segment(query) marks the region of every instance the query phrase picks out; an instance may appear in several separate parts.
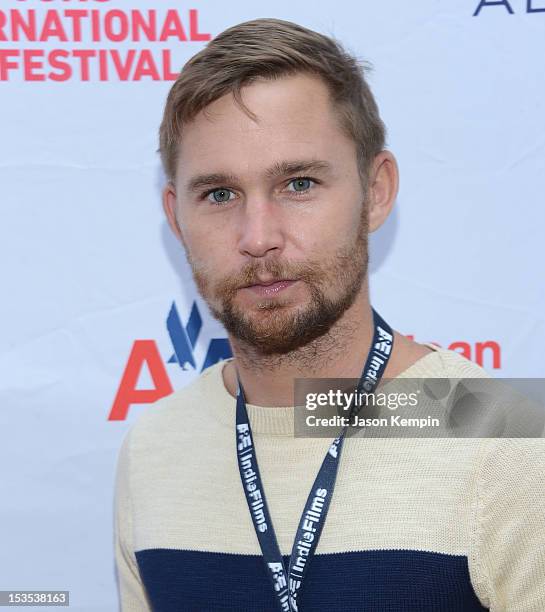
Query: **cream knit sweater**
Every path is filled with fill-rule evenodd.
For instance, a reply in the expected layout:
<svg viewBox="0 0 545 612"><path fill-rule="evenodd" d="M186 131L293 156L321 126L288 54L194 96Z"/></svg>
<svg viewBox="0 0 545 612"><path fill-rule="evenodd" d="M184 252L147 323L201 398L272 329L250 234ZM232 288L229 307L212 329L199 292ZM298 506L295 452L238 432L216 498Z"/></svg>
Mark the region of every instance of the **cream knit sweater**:
<svg viewBox="0 0 545 612"><path fill-rule="evenodd" d="M494 612L545 612L545 442L544 438L372 439L355 437L346 439L329 513L301 595L301 610L463 612L488 609ZM235 448L235 399L226 391L221 374L225 361L209 367L190 384L144 410L127 433L119 454L115 496L115 555L123 611L275 611L275 604L240 481ZM303 506L331 439L293 437L294 408L248 406L261 475L278 542L286 564ZM400 378L464 378L488 376L485 371L456 353L428 344L434 350L404 371Z"/></svg>

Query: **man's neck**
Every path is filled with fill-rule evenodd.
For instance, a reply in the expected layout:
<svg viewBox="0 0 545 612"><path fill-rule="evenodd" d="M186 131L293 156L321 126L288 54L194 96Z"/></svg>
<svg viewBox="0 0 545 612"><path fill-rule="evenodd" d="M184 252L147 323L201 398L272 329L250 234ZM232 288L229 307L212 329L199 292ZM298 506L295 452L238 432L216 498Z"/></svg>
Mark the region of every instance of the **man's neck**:
<svg viewBox="0 0 545 612"><path fill-rule="evenodd" d="M293 384L295 378L359 378L371 344L374 329L373 316L367 293L364 287L354 303L327 333L295 351L282 355L264 355L240 343L237 339L229 337L234 359L223 368L224 384L231 395L236 396L236 378L237 370L244 390L247 403L263 406L293 406ZM394 330L394 347L383 378L394 378L418 359L432 350L411 341Z"/></svg>

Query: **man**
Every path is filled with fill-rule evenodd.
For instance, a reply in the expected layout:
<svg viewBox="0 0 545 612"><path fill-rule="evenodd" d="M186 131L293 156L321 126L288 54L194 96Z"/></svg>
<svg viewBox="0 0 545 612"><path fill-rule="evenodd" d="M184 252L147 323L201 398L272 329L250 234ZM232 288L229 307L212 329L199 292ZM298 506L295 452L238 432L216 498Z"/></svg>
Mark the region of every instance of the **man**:
<svg viewBox="0 0 545 612"><path fill-rule="evenodd" d="M294 437L294 378L360 378L367 383L373 347L384 347L377 378L486 377L485 371L454 352L411 341L390 327L371 309L368 282L368 233L378 229L390 213L399 187L395 157L384 148L384 126L359 64L331 39L284 20L258 19L227 29L187 63L169 94L160 131L160 150L168 182L162 197L169 224L184 246L199 291L228 334L234 357L210 367L189 385L162 400L141 415L124 440L119 459L116 494L116 557L123 610L188 611L336 610L499 611L536 612L545 610L545 514L542 507L545 460L541 441L478 439L391 439Z"/></svg>

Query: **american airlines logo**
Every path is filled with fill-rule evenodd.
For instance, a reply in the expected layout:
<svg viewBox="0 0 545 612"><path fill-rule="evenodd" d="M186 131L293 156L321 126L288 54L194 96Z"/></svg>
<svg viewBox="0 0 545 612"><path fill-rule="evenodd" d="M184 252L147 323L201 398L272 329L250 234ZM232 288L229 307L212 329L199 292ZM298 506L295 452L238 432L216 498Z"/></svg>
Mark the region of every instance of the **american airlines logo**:
<svg viewBox="0 0 545 612"><path fill-rule="evenodd" d="M183 370L193 369L197 369L193 352L200 332L202 328L202 319L195 301L193 303L190 315L186 327L182 326L178 311L174 302L167 317L167 328L174 350L173 354L168 361L168 363L178 363ZM205 359L201 367L201 371L212 365L218 361L232 356L231 350L227 338L215 338L210 341Z"/></svg>
<svg viewBox="0 0 545 612"><path fill-rule="evenodd" d="M125 420L132 404L151 404L174 391L164 362L160 354L155 340L135 340L129 356L107 420ZM183 325L174 301L167 316L166 326L173 350L166 363L177 364L183 370L198 370L194 352L203 323L197 304L193 303L187 323ZM205 357L200 367L201 371L221 360L231 357L232 352L227 338L212 338L209 343ZM144 364L148 368L154 387L150 389L137 389L138 383Z"/></svg>

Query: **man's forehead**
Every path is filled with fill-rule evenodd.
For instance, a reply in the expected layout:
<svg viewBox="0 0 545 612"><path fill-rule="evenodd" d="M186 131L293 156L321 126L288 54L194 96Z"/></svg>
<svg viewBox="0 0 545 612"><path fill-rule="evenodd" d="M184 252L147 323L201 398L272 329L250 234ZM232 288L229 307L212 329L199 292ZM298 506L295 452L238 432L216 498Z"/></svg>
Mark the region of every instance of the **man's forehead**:
<svg viewBox="0 0 545 612"><path fill-rule="evenodd" d="M338 128L338 114L330 99L329 93L325 85L317 78L304 75L282 77L276 80L262 80L245 85L240 90L242 104L237 102L233 92L229 92L210 103L202 109L190 120L183 125L181 132L181 145L183 149L187 143L189 151L206 150L210 147L216 148L222 144L229 147L230 143L219 143L218 139L227 138L235 144L242 145L262 144L263 140L277 140L281 143L290 139L320 140L327 133Z"/></svg>
<svg viewBox="0 0 545 612"><path fill-rule="evenodd" d="M219 119L226 114L230 114L235 111L248 119L253 120L245 111L240 102L252 111L260 110L271 112L271 116L276 116L277 107L281 105L290 105L294 111L298 106L307 114L314 107L331 107L332 102L330 92L324 81L319 76L303 73L299 73L271 78L259 77L247 83L242 84L239 91L240 99L237 101L233 90L228 91L201 109L196 116L211 121Z"/></svg>

